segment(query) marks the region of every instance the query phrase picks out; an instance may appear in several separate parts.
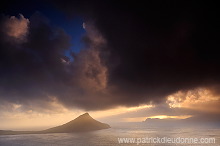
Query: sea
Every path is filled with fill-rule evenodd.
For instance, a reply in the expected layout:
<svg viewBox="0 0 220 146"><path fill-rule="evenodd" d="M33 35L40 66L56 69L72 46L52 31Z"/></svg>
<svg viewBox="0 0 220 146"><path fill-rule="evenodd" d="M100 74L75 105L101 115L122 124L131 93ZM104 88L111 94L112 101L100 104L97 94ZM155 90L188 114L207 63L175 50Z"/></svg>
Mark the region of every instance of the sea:
<svg viewBox="0 0 220 146"><path fill-rule="evenodd" d="M141 124L124 124L119 125L115 124L109 129L100 130L91 132L77 133L65 133L43 134L35 134L13 135L0 135L0 146L136 146L138 145L145 146L143 145L156 146L160 145L165 146L184 145L201 146L220 146L220 128L216 127L163 127L157 127L148 126Z"/></svg>

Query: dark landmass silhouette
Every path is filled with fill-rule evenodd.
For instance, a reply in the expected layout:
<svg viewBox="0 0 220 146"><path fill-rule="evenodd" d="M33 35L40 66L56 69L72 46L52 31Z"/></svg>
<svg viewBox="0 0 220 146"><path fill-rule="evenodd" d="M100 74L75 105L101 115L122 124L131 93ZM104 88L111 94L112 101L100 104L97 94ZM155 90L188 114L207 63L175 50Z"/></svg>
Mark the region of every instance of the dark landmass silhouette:
<svg viewBox="0 0 220 146"><path fill-rule="evenodd" d="M87 113L86 113L82 115L81 115L75 119L67 123L60 126L59 126L42 131L42 132L49 133L54 133L77 132L82 132L98 130L110 128L110 126L108 124L102 123L94 119Z"/></svg>
<svg viewBox="0 0 220 146"><path fill-rule="evenodd" d="M184 119L176 119L170 118L166 119L152 118L148 118L142 123L149 125L147 126L156 127L220 127L220 123L215 120L212 120L213 118L206 117L206 119L203 117L198 117L194 116L196 117L191 117Z"/></svg>
<svg viewBox="0 0 220 146"><path fill-rule="evenodd" d="M38 134L55 133L65 133L80 132L97 131L95 130L107 129L111 127L108 124L102 123L94 119L87 113L86 113L82 115L81 115L75 119L65 124L55 127L40 131L18 131L4 130L0 130L0 135L9 135L26 134Z"/></svg>

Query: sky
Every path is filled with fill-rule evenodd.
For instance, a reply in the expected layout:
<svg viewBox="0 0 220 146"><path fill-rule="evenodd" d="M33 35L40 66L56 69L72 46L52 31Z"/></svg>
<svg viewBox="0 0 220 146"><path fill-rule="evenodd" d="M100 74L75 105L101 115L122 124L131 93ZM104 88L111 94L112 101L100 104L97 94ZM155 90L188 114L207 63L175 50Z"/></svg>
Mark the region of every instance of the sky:
<svg viewBox="0 0 220 146"><path fill-rule="evenodd" d="M219 123L220 107L220 80L219 33L218 8L214 3L210 2L193 1L189 2L183 1L150 1L142 2L87 0L57 0L53 1L49 0L19 1L8 0L1 3L0 16L0 115L0 129L28 129L50 127L67 122L85 112L89 112L92 117L104 122L139 122L144 121L148 118L171 119L193 119L198 123L206 119Z"/></svg>

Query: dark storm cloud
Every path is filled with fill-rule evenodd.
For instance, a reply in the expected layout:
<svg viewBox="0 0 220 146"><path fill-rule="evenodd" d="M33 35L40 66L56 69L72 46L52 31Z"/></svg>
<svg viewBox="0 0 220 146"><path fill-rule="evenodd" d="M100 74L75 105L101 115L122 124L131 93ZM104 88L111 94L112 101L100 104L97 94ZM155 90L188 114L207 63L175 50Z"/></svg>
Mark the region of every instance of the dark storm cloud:
<svg viewBox="0 0 220 146"><path fill-rule="evenodd" d="M2 104L2 109L9 107L13 107L13 103L20 105L22 110L32 109L40 111L41 108L46 110L51 109L50 103L55 101L63 104L68 107L75 107L75 106L87 109L94 109L111 107L114 102L105 91L107 79L107 68L102 65L99 55L99 49L106 45L103 37L89 25L87 25L87 34L84 38L84 42L87 44L86 48L77 54L71 54L75 61L70 63L70 59L64 55L66 50L70 50L70 36L62 29L51 25L48 19L38 12L37 12L28 19L21 14L17 17L13 16L8 16L2 15L1 24L1 39L0 43L1 47L0 54L0 65L1 69L0 76L0 100ZM97 107L97 101L105 103ZM105 105L108 103L112 103L109 105Z"/></svg>
<svg viewBox="0 0 220 146"><path fill-rule="evenodd" d="M28 34L25 36L27 41L21 42L17 42L17 37L12 36L8 36L8 30L2 29L1 37L0 62L1 69L0 76L0 97L7 100L15 101L23 103L27 100L37 99L39 98L43 99L48 96L47 94L51 95L52 91L57 91L56 84L59 85L66 81L68 75L65 71L65 68L60 60L61 60L63 52L70 46L69 40L70 38L62 29L56 28L51 27L48 23L46 19L38 13L35 13L30 19L30 23L27 27ZM12 17L8 16L4 16L5 18L1 21L3 25L8 25L4 20L10 21ZM14 23L15 31L22 29ZM12 18L20 20L14 17Z"/></svg>
<svg viewBox="0 0 220 146"><path fill-rule="evenodd" d="M186 90L198 87L216 87L211 89L219 90L220 77L220 59L217 52L219 48L218 37L219 24L217 14L217 5L199 2L171 1L167 2L163 1L131 2L97 1L68 1L65 0L56 2L48 1L71 16L79 15L84 18L87 29L87 34L83 39L86 45L86 49L84 49L78 54L73 54L74 62L70 62L64 55L64 51L70 47L69 42L70 38L62 29L52 27L46 18L42 18L39 14L32 16L28 28L27 41L19 44L1 38L0 62L1 69L0 76L0 97L11 102L23 102L36 99L43 100L48 100L52 96L56 97L60 102L69 107L76 106L91 110L108 108L119 105L131 106L135 106L141 103L158 102L165 100L165 97L179 90ZM32 3L23 5L33 7Z"/></svg>
<svg viewBox="0 0 220 146"><path fill-rule="evenodd" d="M218 54L219 47L218 38L219 31L218 12L218 8L213 3L209 3L193 1L189 2L183 1L149 1L145 2L111 1L76 1L72 2L66 1L62 1L62 3L57 2L62 9L70 15L76 14L76 12L80 13L88 20L92 20L95 26L108 42L108 47L101 50L100 56L108 69L108 87L114 86L113 95L119 95L119 99L113 99L118 103L125 105L133 105L152 100L157 102L163 100L166 96L179 90L186 90L198 87L208 87L212 85L218 85L220 81L219 71L220 61Z"/></svg>

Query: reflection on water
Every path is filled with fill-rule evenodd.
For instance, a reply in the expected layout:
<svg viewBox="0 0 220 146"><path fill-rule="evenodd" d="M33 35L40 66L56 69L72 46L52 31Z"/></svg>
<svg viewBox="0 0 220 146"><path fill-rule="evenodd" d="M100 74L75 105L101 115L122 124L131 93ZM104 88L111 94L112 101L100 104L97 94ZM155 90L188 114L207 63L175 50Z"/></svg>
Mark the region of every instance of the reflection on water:
<svg viewBox="0 0 220 146"><path fill-rule="evenodd" d="M191 137L195 138L208 137L215 137L215 144L202 144L207 146L212 145L220 145L220 129L218 128L176 128L168 127L164 128L148 127L141 125L126 125L122 126L114 126L110 129L103 130L85 133L67 133L45 134L41 134L19 135L4 135L0 136L0 146L39 146L43 145L50 146L89 146L103 146L128 145L130 146L138 144L118 144L118 138L121 137L143 138L148 137L168 137L172 138L183 137ZM166 145L164 144L139 144L142 145ZM174 144L166 144L169 145L176 145ZM196 146L196 143L191 145Z"/></svg>

